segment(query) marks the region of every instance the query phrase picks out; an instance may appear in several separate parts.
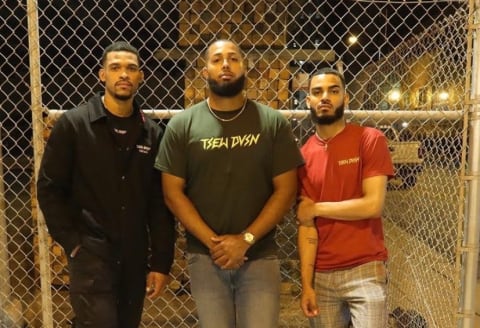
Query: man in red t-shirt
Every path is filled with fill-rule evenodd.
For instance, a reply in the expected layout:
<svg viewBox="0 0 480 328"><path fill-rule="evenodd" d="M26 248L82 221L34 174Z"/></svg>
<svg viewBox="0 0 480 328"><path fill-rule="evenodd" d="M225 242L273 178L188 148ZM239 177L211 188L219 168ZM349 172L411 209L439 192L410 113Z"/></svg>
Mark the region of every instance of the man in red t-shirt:
<svg viewBox="0 0 480 328"><path fill-rule="evenodd" d="M393 176L393 167L385 136L378 129L345 123L344 110L349 100L343 75L332 68L323 68L313 75L309 84L309 95L305 99L316 127L314 135L310 137L302 148L305 165L298 170L301 192L297 213L299 224L298 242L301 266L302 292L301 306L305 315L310 318L311 327L348 327L350 322L354 327L383 328L387 326L386 292L386 269L387 251L385 247L381 215L385 200L387 180Z"/></svg>

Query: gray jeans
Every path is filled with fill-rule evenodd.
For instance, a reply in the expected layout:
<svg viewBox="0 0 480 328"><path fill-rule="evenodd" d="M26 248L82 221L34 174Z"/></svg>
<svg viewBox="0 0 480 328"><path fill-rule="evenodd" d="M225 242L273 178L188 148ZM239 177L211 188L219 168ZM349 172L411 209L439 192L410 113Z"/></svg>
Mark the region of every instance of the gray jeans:
<svg viewBox="0 0 480 328"><path fill-rule="evenodd" d="M191 281L192 294L196 302L201 328L278 328L280 306L279 302L280 292L280 271L278 259L274 256L256 260L247 261L243 266L236 270L223 270L216 265L208 255L200 254L189 254L188 258Z"/></svg>

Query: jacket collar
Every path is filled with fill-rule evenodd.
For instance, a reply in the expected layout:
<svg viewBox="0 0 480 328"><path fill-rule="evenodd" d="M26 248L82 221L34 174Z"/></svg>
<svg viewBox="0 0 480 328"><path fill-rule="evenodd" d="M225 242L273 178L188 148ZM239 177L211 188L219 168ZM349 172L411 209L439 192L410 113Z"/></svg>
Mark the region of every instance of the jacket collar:
<svg viewBox="0 0 480 328"><path fill-rule="evenodd" d="M106 118L107 114L105 113L104 106L102 100L103 92L99 92L89 99L88 104L88 110L89 114L90 122L94 122L103 118ZM141 111L139 106L136 100L134 100L133 105L133 113L135 114L139 113L143 124L145 121L144 115Z"/></svg>

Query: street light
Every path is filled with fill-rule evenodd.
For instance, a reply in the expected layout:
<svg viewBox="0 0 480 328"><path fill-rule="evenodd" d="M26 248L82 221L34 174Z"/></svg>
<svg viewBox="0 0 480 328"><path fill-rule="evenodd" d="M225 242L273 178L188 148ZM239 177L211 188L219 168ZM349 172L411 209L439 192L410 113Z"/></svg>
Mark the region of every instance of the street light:
<svg viewBox="0 0 480 328"><path fill-rule="evenodd" d="M344 59L349 63L353 59L349 57L353 57L352 51L356 47L352 47L358 42L358 38L355 34L350 34L346 41L347 45L345 49L343 54L341 54L336 64L336 68L340 73L344 74Z"/></svg>
<svg viewBox="0 0 480 328"><path fill-rule="evenodd" d="M389 103L393 104L398 102L401 98L401 91L398 89L393 89L391 90L390 90L387 96Z"/></svg>
<svg viewBox="0 0 480 328"><path fill-rule="evenodd" d="M440 91L439 93L438 91L438 96L437 96L439 101L444 102L448 100L449 98L449 93L446 91Z"/></svg>
<svg viewBox="0 0 480 328"><path fill-rule="evenodd" d="M356 43L357 43L358 39L357 36L353 35L350 35L347 40L347 41L350 46Z"/></svg>

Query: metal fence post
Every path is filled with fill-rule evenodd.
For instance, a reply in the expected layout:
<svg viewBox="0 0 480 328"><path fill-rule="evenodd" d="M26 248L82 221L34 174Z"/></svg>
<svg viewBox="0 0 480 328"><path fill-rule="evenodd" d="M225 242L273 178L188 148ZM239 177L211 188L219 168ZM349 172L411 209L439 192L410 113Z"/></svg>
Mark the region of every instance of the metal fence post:
<svg viewBox="0 0 480 328"><path fill-rule="evenodd" d="M38 8L36 0L27 0L28 34L29 43L31 98L34 156L34 170L35 182L38 171L41 156L43 150L42 99L41 86L40 63L39 31L38 22ZM47 231L43 216L39 210L37 221L39 258L41 290L42 310L43 327L48 328L53 328L52 303L50 263L48 244Z"/></svg>
<svg viewBox="0 0 480 328"><path fill-rule="evenodd" d="M8 266L8 258L7 235L7 226L5 214L5 196L4 181L3 162L2 147L0 147L0 308L7 302L11 290L10 283L10 276ZM1 139L1 132L0 134L0 141Z"/></svg>
<svg viewBox="0 0 480 328"><path fill-rule="evenodd" d="M479 249L480 225L478 221L480 218L480 143L480 85L479 81L480 75L480 58L479 23L480 6L478 1L474 1L475 6L469 20L470 21L472 49L470 60L472 61L470 76L471 84L471 88L466 90L471 90L469 102L470 106L469 111L469 137L468 168L465 175L467 187L465 215L466 224L465 229L465 237L462 245L465 252L464 259L463 294L463 328L473 328L475 323L475 305L478 263Z"/></svg>

